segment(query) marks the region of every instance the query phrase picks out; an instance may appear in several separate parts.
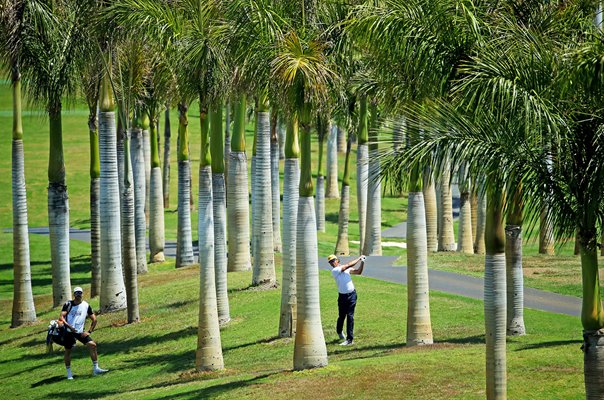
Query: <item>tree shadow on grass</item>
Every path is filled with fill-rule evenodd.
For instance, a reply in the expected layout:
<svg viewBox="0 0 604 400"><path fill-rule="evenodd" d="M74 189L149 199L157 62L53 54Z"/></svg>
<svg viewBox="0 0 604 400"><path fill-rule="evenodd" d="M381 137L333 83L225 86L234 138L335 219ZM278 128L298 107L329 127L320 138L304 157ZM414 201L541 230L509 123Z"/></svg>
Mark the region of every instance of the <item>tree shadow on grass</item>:
<svg viewBox="0 0 604 400"><path fill-rule="evenodd" d="M327 213L325 214L325 218L326 222L330 222L336 224L338 224L338 220L339 218L338 213L334 212L330 213Z"/></svg>
<svg viewBox="0 0 604 400"><path fill-rule="evenodd" d="M485 343L485 339L484 335L476 335L472 336L459 338L452 338L445 340L439 340L433 342L436 344L483 344Z"/></svg>
<svg viewBox="0 0 604 400"><path fill-rule="evenodd" d="M258 339L257 341L246 343L234 346L227 347L223 347L223 353L229 351L256 345L261 344L269 344L275 341L283 339L277 336L273 336L271 337L262 339Z"/></svg>
<svg viewBox="0 0 604 400"><path fill-rule="evenodd" d="M162 370L166 372L174 372L185 371L194 367L195 363L195 352L188 349L177 353L159 354L153 354L142 356L140 355L135 358L123 361L128 364L128 369L142 367L146 367L150 365L162 365Z"/></svg>
<svg viewBox="0 0 604 400"><path fill-rule="evenodd" d="M197 327L189 326L177 331L169 332L162 335L158 335L138 336L130 338L111 341L103 341L99 343L99 347L102 349L103 353L109 354L124 353L136 348L157 345L166 342L179 340L188 337L197 337Z"/></svg>
<svg viewBox="0 0 604 400"><path fill-rule="evenodd" d="M383 356L395 350L405 348L406 344L403 342L399 343L395 343L379 345L369 345L365 346L356 344L351 347L345 346L339 347L332 351L328 351L328 355L333 356L345 356L340 359L347 360L352 360L365 359ZM350 355L350 357L345 357L346 355Z"/></svg>
<svg viewBox="0 0 604 400"><path fill-rule="evenodd" d="M583 341L579 340L562 340L560 341L553 341L537 343L524 345L514 351L521 351L538 349L569 345L574 344L572 345L581 346Z"/></svg>
<svg viewBox="0 0 604 400"><path fill-rule="evenodd" d="M212 398L236 389L256 384L261 380L263 380L277 373L267 373L247 379L238 380L230 382L199 389L194 389L184 392L162 397L162 399L176 399L186 397L191 397L203 399Z"/></svg>

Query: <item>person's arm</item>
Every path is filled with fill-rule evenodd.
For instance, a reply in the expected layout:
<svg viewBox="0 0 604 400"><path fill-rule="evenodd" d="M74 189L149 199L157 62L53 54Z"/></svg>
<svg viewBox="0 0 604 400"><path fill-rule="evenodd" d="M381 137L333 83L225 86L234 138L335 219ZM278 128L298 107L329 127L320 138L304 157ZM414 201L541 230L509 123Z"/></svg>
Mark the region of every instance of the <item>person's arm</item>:
<svg viewBox="0 0 604 400"><path fill-rule="evenodd" d="M361 260L360 266L358 269L354 269L354 267L350 272L351 274L360 275L362 274L365 263L365 260Z"/></svg>
<svg viewBox="0 0 604 400"><path fill-rule="evenodd" d="M65 327L69 328L71 331L75 331L75 330L67 321L67 317L69 306L67 302L63 307L63 308L60 315L59 321L62 321Z"/></svg>
<svg viewBox="0 0 604 400"><path fill-rule="evenodd" d="M348 263L341 266L342 272L346 271L346 270L351 268L355 266L361 259L361 257L357 257L359 258L353 260Z"/></svg>
<svg viewBox="0 0 604 400"><path fill-rule="evenodd" d="M87 316L90 318L92 322L87 332L87 333L85 332L87 335L92 333L94 330L97 324L97 320L95 314L93 313Z"/></svg>

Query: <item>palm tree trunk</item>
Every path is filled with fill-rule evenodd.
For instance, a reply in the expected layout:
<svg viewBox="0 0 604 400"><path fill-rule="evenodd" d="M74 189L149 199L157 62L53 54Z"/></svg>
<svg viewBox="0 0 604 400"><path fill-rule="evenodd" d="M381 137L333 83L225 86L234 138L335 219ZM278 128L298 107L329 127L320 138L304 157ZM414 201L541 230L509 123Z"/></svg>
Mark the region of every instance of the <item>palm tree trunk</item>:
<svg viewBox="0 0 604 400"><path fill-rule="evenodd" d="M101 286L100 252L101 252L100 239L100 214L99 210L100 192L100 162L97 115L97 106L95 101L94 105L89 106L89 116L88 120L89 132L90 154L90 214L91 236L91 298L98 296L100 294ZM118 180L119 178L119 166L118 168ZM116 153L117 151L117 143L116 145Z"/></svg>
<svg viewBox="0 0 604 400"><path fill-rule="evenodd" d="M246 103L245 96L241 96L234 106L234 120L232 136L230 158L228 164L227 195L227 242L228 248L227 271L245 271L251 269L250 250L249 201L247 159L245 149L245 123Z"/></svg>
<svg viewBox="0 0 604 400"><path fill-rule="evenodd" d="M321 321L319 290L317 233L312 194L313 190L311 171L310 111L305 107L300 119L303 129L300 136L301 148L301 173L299 191L300 195L298 203L296 249L297 309L296 331L294 353L294 370L300 370L325 366L328 364L327 353Z"/></svg>
<svg viewBox="0 0 604 400"><path fill-rule="evenodd" d="M486 197L482 189L479 189L478 194L478 200L477 219L475 236L474 243L474 254L485 254L485 244L486 210L487 204Z"/></svg>
<svg viewBox="0 0 604 400"><path fill-rule="evenodd" d="M227 283L227 276L226 209L225 177L224 172L224 150L222 122L222 103L218 101L210 113L211 135L210 143L211 159L211 183L213 223L215 283L218 319L220 325L227 324L230 320L230 314Z"/></svg>
<svg viewBox="0 0 604 400"><path fill-rule="evenodd" d="M347 150L347 137L343 129L338 125L336 125L337 137L337 149L338 153L345 153Z"/></svg>
<svg viewBox="0 0 604 400"><path fill-rule="evenodd" d="M408 286L407 331L407 346L432 344L433 342L430 313L427 252L427 236L424 201L421 186L422 179L419 173L419 168L415 167L412 171L409 183L407 230L407 262L408 266L407 275Z"/></svg>
<svg viewBox="0 0 604 400"><path fill-rule="evenodd" d="M325 196L327 198L339 198L338 181L337 135L338 127L332 123L327 141L327 184Z"/></svg>
<svg viewBox="0 0 604 400"><path fill-rule="evenodd" d="M122 258L124 270L126 294L127 300L127 312L128 324L140 321L138 295L137 261L136 252L136 247L134 191L131 156L130 155L130 138L126 135L123 141L123 145L124 149L123 154L124 158L123 163L124 169L123 174L123 181L121 196L121 210Z"/></svg>
<svg viewBox="0 0 604 400"><path fill-rule="evenodd" d="M472 216L470 190L471 185L466 165L462 165L459 172L460 202L460 210L458 230L458 238L457 251L472 255L474 252L473 246L474 238L472 232Z"/></svg>
<svg viewBox="0 0 604 400"><path fill-rule="evenodd" d="M12 74L13 108L12 165L12 194L13 216L13 264L14 278L11 328L36 321L36 313L32 290L28 227L28 217L26 187L24 169L23 132L21 114L21 91L20 74L17 68L13 66Z"/></svg>
<svg viewBox="0 0 604 400"><path fill-rule="evenodd" d="M271 180L269 178L271 174L270 139L270 114L263 103L259 101L260 106L257 113L257 124L256 163L254 172L256 184L253 215L255 233L253 239L256 243L254 247L254 259L252 281L253 286L266 286L273 287L276 282L275 268L274 264L272 210Z"/></svg>
<svg viewBox="0 0 604 400"><path fill-rule="evenodd" d="M317 120L318 144L318 166L315 201L315 204L317 231L321 232L325 232L325 179L323 165L324 141L329 132L328 123L324 118L320 117Z"/></svg>
<svg viewBox="0 0 604 400"><path fill-rule="evenodd" d="M163 190L163 204L165 209L169 208L170 204L169 200L170 198L170 141L171 137L170 116L170 111L169 107L166 107L165 115L164 130L164 147L163 162L164 160L163 169L163 182L162 186Z"/></svg>
<svg viewBox="0 0 604 400"><path fill-rule="evenodd" d="M471 221L472 225L472 230L473 236L472 241L475 242L477 226L478 214L478 198L477 189L475 184L473 184L470 194Z"/></svg>
<svg viewBox="0 0 604 400"><path fill-rule="evenodd" d="M438 251L455 251L455 241L453 225L452 206L452 199L450 177L450 172L446 167L440 179L440 203L442 210L439 235L438 239Z"/></svg>
<svg viewBox="0 0 604 400"><path fill-rule="evenodd" d="M147 272L146 249L146 219L145 215L146 193L146 187L144 149L144 140L143 131L135 125L131 131L131 154L134 182L135 204L135 232L136 242L137 268L138 274L143 274Z"/></svg>
<svg viewBox="0 0 604 400"><path fill-rule="evenodd" d="M297 217L299 194L299 190L300 170L298 158L285 158L284 183L283 212L283 227L284 225L283 238L284 242L282 263L283 267L281 307L279 331L279 337L291 337L295 336L296 320L296 241Z"/></svg>
<svg viewBox="0 0 604 400"><path fill-rule="evenodd" d="M149 221L149 237L150 259L151 263L161 262L165 261L164 251L165 243L165 232L162 183L162 174L159 157L159 142L158 144L159 135L157 131L158 119L155 115L151 115L150 136L150 160L151 174L150 178Z"/></svg>
<svg viewBox="0 0 604 400"><path fill-rule="evenodd" d="M149 127L149 119L148 115L144 112L142 122L143 154L144 159L145 195L144 209L146 218L147 226L149 221L150 203L150 186L151 164L151 141Z"/></svg>
<svg viewBox="0 0 604 400"><path fill-rule="evenodd" d="M284 163L283 218L283 252L282 263L283 269L279 332L279 337L294 337L295 331L297 314L296 303L296 251L297 217L299 194L300 171L299 160L298 129L297 117L293 117L288 126L286 141L287 149L283 149L287 155Z"/></svg>
<svg viewBox="0 0 604 400"><path fill-rule="evenodd" d="M371 120L370 141L369 147L370 157L368 168L367 214L365 241L362 248L365 255L382 255L381 242L381 190L380 175L381 171L380 166L377 139L378 141L377 132L379 128L377 106L373 100L371 106Z"/></svg>
<svg viewBox="0 0 604 400"><path fill-rule="evenodd" d="M120 204L116 144L117 138L113 100L110 92L108 78L104 78L101 87L99 126L100 174L100 191L101 195L99 208L101 216L101 283L100 306L101 312L108 312L120 310L126 308L127 304L124 281L122 270L120 212Z"/></svg>
<svg viewBox="0 0 604 400"><path fill-rule="evenodd" d="M274 129L271 125L270 155L271 163L271 187L272 209L273 241L274 252L282 252L282 245L280 227L281 214L280 209L280 187L279 164L279 156L280 152L279 147L279 139L276 124L276 113L273 119Z"/></svg>
<svg viewBox="0 0 604 400"><path fill-rule="evenodd" d="M507 390L506 351L506 283L505 234L503 228L503 203L500 191L491 195L487 204L485 240L486 251L485 262L484 295L484 303L486 350L486 377L487 399L505 399Z"/></svg>
<svg viewBox="0 0 604 400"><path fill-rule="evenodd" d="M222 353L216 294L214 259L215 254L214 243L214 231L212 185L212 171L210 165L200 167L199 175L198 224L199 248L200 278L200 292L198 338L196 356L196 369L200 371L207 371L223 369L224 365Z"/></svg>
<svg viewBox="0 0 604 400"><path fill-rule="evenodd" d="M547 206L544 206L541 213L540 218L539 254L554 255L554 240L553 231L550 219L548 216L549 210L548 212Z"/></svg>
<svg viewBox="0 0 604 400"><path fill-rule="evenodd" d="M277 127L278 140L279 150L279 160L284 160L285 158L285 149L286 133L286 129L282 119L279 119L279 121Z"/></svg>
<svg viewBox="0 0 604 400"><path fill-rule="evenodd" d="M176 267L178 268L194 264L195 263L192 245L190 206L191 175L190 168L188 138L188 119L187 115L188 107L185 103L179 104L179 128L178 171L178 215Z"/></svg>
<svg viewBox="0 0 604 400"><path fill-rule="evenodd" d="M438 218L436 192L433 173L430 167L426 167L424 170L423 179L423 186L422 190L424 199L427 239L427 247L429 252L436 252L438 249Z"/></svg>
<svg viewBox="0 0 604 400"><path fill-rule="evenodd" d="M338 224L338 235L335 250L336 255L349 255L349 246L348 235L349 221L350 199L350 185L349 181L350 159L352 144L352 135L349 133L345 158L344 174L342 180L342 191L339 211Z"/></svg>
<svg viewBox="0 0 604 400"><path fill-rule="evenodd" d="M53 307L59 306L71 298L69 243L69 209L68 194L65 179L65 168L63 155L62 134L61 106L59 105L49 111L50 131L49 181L48 194L48 207L49 231L51 251L53 298Z"/></svg>
<svg viewBox="0 0 604 400"><path fill-rule="evenodd" d="M228 100L225 107L225 119L224 142L224 151L223 158L225 165L224 171L227 171L227 174L225 174L225 188L228 183L228 164L230 159L231 147L231 133L230 129L231 125L231 105Z"/></svg>
<svg viewBox="0 0 604 400"><path fill-rule="evenodd" d="M602 339L604 335L604 316L601 299L598 266L596 226L578 227L578 234L580 242L580 250L582 271L583 295L581 318L583 329L584 375L586 399L601 399L604 392L604 381L602 377L604 373L604 351Z"/></svg>
<svg viewBox="0 0 604 400"><path fill-rule="evenodd" d="M357 201L359 225L359 238L360 244L359 249L363 249L365 240L367 199L368 162L368 148L367 144L368 138L368 125L367 100L364 95L360 101L359 124L357 146Z"/></svg>

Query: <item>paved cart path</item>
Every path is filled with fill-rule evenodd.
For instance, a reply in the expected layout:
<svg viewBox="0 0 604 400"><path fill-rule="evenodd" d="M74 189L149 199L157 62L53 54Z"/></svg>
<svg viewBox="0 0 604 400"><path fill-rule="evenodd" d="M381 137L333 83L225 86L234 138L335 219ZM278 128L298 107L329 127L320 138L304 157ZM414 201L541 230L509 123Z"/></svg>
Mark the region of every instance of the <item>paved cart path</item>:
<svg viewBox="0 0 604 400"><path fill-rule="evenodd" d="M429 289L483 300L484 279L460 274L436 270L429 270ZM580 317L581 299L576 297L561 295L550 292L524 287L525 307L550 312ZM362 276L385 281L402 284L407 284L407 268L403 266L394 266L397 256L369 256ZM90 243L90 231L71 228L69 238ZM167 242L165 246L165 256L170 257L176 257L176 242ZM324 270L331 270L324 256L319 256L319 267ZM48 228L30 228L30 233L48 235ZM340 257L344 263L353 257ZM197 246L194 242L194 252L197 257ZM5 232L10 232L10 229L5 229Z"/></svg>

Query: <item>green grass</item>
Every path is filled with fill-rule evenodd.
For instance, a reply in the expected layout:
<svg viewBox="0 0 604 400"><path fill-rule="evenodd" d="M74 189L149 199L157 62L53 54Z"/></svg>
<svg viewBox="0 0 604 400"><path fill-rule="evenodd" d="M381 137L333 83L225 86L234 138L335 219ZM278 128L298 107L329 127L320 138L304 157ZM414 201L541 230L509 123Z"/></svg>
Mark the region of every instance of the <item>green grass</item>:
<svg viewBox="0 0 604 400"><path fill-rule="evenodd" d="M249 289L250 273L229 273L229 296L233 321L221 331L226 370L220 372L200 373L194 371L199 281L199 271L196 267L174 270L173 262L151 267L149 274L140 277L140 302L142 323L127 326L125 311L100 316L94 338L99 344L101 366L112 370L102 377L91 377L91 363L83 346L75 348L72 365L76 380L69 382L65 381L61 348L50 354L43 353L47 321L57 316L58 310L51 310L50 281L38 282L35 299L40 321L32 326L10 329L10 300L4 297L10 290L11 266L3 253L0 263L0 279L4 300L0 300L0 378L4 384L4 398L137 398L278 398L345 398L351 393L358 398L484 399L484 336L483 307L480 301L435 292L431 293L431 308L435 345L418 348L405 347L406 287L362 277L355 277L359 298L356 315L356 345L350 348L338 347L333 327L337 313L335 284L327 271L320 272L322 322L328 345L329 366L323 369L299 372L292 372L293 340L275 338L278 326L280 294L278 290L262 291ZM578 399L584 397L580 347L579 322L576 318L526 309L525 317L529 336L508 339L508 398L557 399ZM73 272L76 281L86 276L86 249L77 245L72 247L72 260L81 260L83 267ZM32 257L34 262L43 261L46 255L41 252ZM91 299L91 305L98 308L98 299ZM46 269L46 264L35 264L35 268Z"/></svg>

